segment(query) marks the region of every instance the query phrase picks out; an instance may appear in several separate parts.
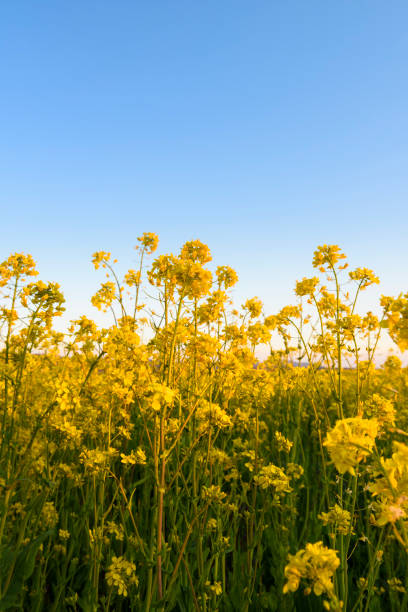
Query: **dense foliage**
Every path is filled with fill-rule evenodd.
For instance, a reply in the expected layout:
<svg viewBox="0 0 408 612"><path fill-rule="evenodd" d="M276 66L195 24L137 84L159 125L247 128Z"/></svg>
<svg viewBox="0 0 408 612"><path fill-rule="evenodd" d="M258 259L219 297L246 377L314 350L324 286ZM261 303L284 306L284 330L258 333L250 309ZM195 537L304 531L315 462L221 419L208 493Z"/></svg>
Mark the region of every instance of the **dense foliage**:
<svg viewBox="0 0 408 612"><path fill-rule="evenodd" d="M35 280L36 266L30 255L14 254L0 265L0 285L2 289L0 367L0 610L135 610L218 611L301 610L408 610L408 371L394 355L376 369L375 350L383 328L404 351L408 344L408 295L381 298L382 317L357 314L359 293L379 279L365 267L347 273L344 255L336 245L318 247L312 261L319 275L296 283L296 304L266 317L259 298L248 299L240 311L234 309L230 294L238 275L226 265L209 271L210 250L199 241L186 242L179 255L160 255L148 267L145 260L157 249L157 235L146 233L138 239L139 267L119 278L109 252L94 253L93 264L108 275L91 302L100 310L111 312L112 325L103 329L85 317L75 320L65 335L54 330L53 320L64 311L59 285ZM257 360L261 346L271 349L266 360Z"/></svg>

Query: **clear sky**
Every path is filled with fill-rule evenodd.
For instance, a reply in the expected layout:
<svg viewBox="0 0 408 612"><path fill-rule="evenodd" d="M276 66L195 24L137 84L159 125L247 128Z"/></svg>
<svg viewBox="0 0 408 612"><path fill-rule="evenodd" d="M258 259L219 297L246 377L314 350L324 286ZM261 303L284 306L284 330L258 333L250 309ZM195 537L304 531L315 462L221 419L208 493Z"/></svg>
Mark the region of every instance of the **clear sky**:
<svg viewBox="0 0 408 612"><path fill-rule="evenodd" d="M349 254L351 265L373 267L383 281L379 292L394 294L407 290L408 180L408 2L389 0L330 1L168 0L2 0L0 7L0 153L1 259L17 249L33 254L45 279L59 281L65 291L72 316L91 311L87 303L100 278L90 264L91 253L101 249L112 251L127 266L134 266L136 236L151 230L161 237L160 252L176 252L184 241L197 237L211 246L216 264L231 264L241 277L236 299L258 295L271 313L291 301L295 279L311 274L312 251L320 243L338 243Z"/></svg>

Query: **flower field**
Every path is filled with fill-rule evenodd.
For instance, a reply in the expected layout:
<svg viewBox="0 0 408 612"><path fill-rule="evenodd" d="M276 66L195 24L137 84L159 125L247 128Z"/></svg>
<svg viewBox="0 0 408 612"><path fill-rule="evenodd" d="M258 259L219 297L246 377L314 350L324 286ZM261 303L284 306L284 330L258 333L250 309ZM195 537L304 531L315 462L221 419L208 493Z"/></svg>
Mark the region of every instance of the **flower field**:
<svg viewBox="0 0 408 612"><path fill-rule="evenodd" d="M118 277L116 260L107 252L95 252L92 262L103 280L91 303L106 314L106 328L85 317L75 320L64 335L53 326L65 307L59 284L40 281L33 257L17 252L0 264L1 309L0 314L0 610L56 611L285 611L346 610L351 612L408 610L408 371L394 355L378 366L375 353L382 334L388 335L401 350L408 349L408 294L381 298L377 315L359 312L359 294L380 281L369 268L349 270L344 253L335 245L319 246L312 257L317 276L296 282L293 304L274 314L266 313L259 298L248 299L238 310L231 297L238 274L226 265L210 269L211 250L198 240L185 243L178 255L154 255L159 239L149 232L138 238L138 267Z"/></svg>

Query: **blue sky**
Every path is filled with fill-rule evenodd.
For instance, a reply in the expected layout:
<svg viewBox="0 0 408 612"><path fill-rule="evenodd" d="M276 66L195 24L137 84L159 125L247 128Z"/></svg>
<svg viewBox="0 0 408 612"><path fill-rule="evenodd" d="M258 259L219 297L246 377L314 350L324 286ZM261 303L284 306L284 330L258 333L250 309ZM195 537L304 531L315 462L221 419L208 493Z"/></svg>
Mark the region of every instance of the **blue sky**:
<svg viewBox="0 0 408 612"><path fill-rule="evenodd" d="M312 250L320 243L339 243L349 255L351 265L372 266L382 279L381 289L370 292L374 302L380 292L393 295L407 289L408 162L408 38L406 32L408 6L406 2L370 0L335 2L211 0L203 1L4 0L0 5L0 150L1 260L16 249L34 254L43 278L59 281L68 297L71 316L93 311L87 304L100 279L90 264L91 253L101 249L112 251L127 266L134 266L136 237L146 230L160 234L160 252L176 252L184 241L197 237L210 245L216 264L231 264L241 277L236 299L258 295L271 313L290 301L295 280L311 273Z"/></svg>

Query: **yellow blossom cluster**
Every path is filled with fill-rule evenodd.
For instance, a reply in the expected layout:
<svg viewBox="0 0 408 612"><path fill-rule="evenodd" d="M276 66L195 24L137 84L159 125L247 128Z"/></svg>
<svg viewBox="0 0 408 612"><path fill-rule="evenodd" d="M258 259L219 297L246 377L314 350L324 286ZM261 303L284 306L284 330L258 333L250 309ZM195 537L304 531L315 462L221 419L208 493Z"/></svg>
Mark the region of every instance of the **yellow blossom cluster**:
<svg viewBox="0 0 408 612"><path fill-rule="evenodd" d="M317 516L322 522L325 526L329 525L333 527L338 533L346 535L350 533L351 529L351 515L349 511L342 508L337 504L331 507L327 513L323 512Z"/></svg>
<svg viewBox="0 0 408 612"><path fill-rule="evenodd" d="M394 427L397 416L395 406L392 400L386 398L377 393L373 393L371 397L365 402L364 413L366 417L376 419L380 430L385 430L391 427Z"/></svg>
<svg viewBox="0 0 408 612"><path fill-rule="evenodd" d="M283 469L273 464L269 464L261 468L256 476L254 476L254 482L262 489L273 488L277 494L282 493L290 492L291 490L289 478L285 473Z"/></svg>
<svg viewBox="0 0 408 612"><path fill-rule="evenodd" d="M132 450L130 454L121 453L121 462L126 465L144 465L147 463L147 459L145 451L139 447L138 449Z"/></svg>
<svg viewBox="0 0 408 612"><path fill-rule="evenodd" d="M342 474L348 471L351 474L355 475L355 467L370 454L374 446L376 437L378 432L378 423L376 419L364 419L360 417L352 417L337 421L335 427L328 432L324 443L337 470Z"/></svg>
<svg viewBox="0 0 408 612"><path fill-rule="evenodd" d="M283 451L284 452L289 453L293 445L293 442L292 442L285 437L281 432L277 431L275 433L275 437L279 451Z"/></svg>
<svg viewBox="0 0 408 612"><path fill-rule="evenodd" d="M379 502L377 506L377 516L376 520L377 524L381 526L387 523L394 523L399 520L408 521L408 445L394 441L394 451L391 457L386 459L381 458L380 468L375 472L376 480L370 484L369 488L373 495L379 497Z"/></svg>
<svg viewBox="0 0 408 612"><path fill-rule="evenodd" d="M287 581L284 587L284 593L296 591L299 587L301 581L306 582L306 594L312 591L315 595L319 596L323 594L329 597L329 601L337 600L334 593L333 577L340 563L338 556L336 551L328 548L321 541L314 543L308 543L304 549L300 550L294 555L289 555L289 561L285 568L285 577ZM341 609L340 602L337 609ZM329 606L328 609L333 608Z"/></svg>
<svg viewBox="0 0 408 612"><path fill-rule="evenodd" d="M127 561L124 557L119 557L113 556L106 573L106 580L109 586L115 589L118 593L120 595L127 597L129 589L133 586L137 587L139 582L136 573L136 567L135 563Z"/></svg>

